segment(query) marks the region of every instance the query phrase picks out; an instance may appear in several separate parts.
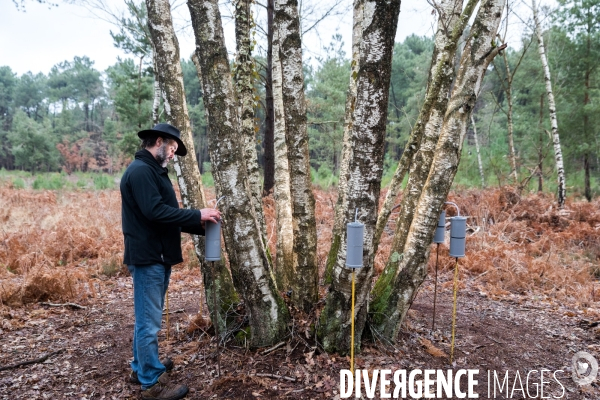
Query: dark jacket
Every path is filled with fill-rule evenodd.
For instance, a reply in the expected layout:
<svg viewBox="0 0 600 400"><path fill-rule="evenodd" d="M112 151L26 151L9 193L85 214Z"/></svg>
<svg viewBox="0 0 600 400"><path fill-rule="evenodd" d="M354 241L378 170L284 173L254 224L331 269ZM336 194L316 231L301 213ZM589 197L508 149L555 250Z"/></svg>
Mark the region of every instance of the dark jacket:
<svg viewBox="0 0 600 400"><path fill-rule="evenodd" d="M181 239L181 231L196 234L204 234L204 230L201 225L201 215L199 210L185 209L180 209L172 184L168 176L168 170L160 165L149 151L144 149L135 153L135 159L126 170L121 180L120 187L122 202L122 226L124 237L124 263L128 265L140 265L160 263L167 265L173 265L182 262Z"/></svg>

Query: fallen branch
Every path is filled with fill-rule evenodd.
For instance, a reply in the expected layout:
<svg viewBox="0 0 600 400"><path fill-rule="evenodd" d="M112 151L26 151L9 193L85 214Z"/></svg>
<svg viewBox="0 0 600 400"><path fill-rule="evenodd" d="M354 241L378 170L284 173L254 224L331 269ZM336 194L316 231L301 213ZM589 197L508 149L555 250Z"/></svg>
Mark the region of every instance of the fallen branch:
<svg viewBox="0 0 600 400"><path fill-rule="evenodd" d="M279 348L285 344L287 342L281 342L266 350L261 353L263 355L265 355Z"/></svg>
<svg viewBox="0 0 600 400"><path fill-rule="evenodd" d="M25 361L14 364L9 365L0 367L0 371L12 369L22 366L27 365L38 363L42 363L52 356L60 353L64 351L64 349L61 349L54 352L44 355L44 356L37 359Z"/></svg>
<svg viewBox="0 0 600 400"><path fill-rule="evenodd" d="M278 375L265 373L258 373L249 376L267 377L277 379L284 379L292 382L296 382L296 378L291 377L287 376Z"/></svg>
<svg viewBox="0 0 600 400"><path fill-rule="evenodd" d="M163 315L179 313L182 313L186 310L182 309L178 309L178 310L171 311L167 313L168 312L163 312L162 316Z"/></svg>
<svg viewBox="0 0 600 400"><path fill-rule="evenodd" d="M55 307L61 307L68 306L79 309L87 309L87 307L86 306L82 306L78 304L74 303L65 303L61 304L45 302L41 302L42 305L45 305Z"/></svg>
<svg viewBox="0 0 600 400"><path fill-rule="evenodd" d="M497 340L492 337L487 337L491 340L496 343L501 345L505 345L505 343Z"/></svg>

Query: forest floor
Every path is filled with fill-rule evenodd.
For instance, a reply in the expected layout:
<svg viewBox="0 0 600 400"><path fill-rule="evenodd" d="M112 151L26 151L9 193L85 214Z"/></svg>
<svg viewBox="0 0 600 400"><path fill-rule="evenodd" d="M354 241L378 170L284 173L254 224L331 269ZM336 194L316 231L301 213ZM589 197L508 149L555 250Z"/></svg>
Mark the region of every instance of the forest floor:
<svg viewBox="0 0 600 400"><path fill-rule="evenodd" d="M565 210L553 209L551 197L540 195L519 196L509 189L455 193L450 199L460 205L463 215L470 215L466 257L459 260L460 273L454 365L449 362L451 335L454 260L449 258L446 246L441 246L437 291L436 326L432 332L435 250L431 252L429 277L422 285L395 344L363 341L361 352L356 355L356 368L367 370L371 376L378 370L479 370L475 392L482 398L531 398L600 399L599 379L584 387L573 381L573 354L584 350L600 361L600 286L597 280L600 255L600 201L590 204L571 200ZM39 192L0 187L0 222L0 399L131 399L140 397L140 386L128 382L133 325L132 282L122 265L119 192ZM184 263L174 268L169 291L169 319L159 334L161 355L171 357L175 363L171 378L190 387L189 399L227 398L333 399L340 398L340 370L349 369L350 357L324 353L312 334L317 315L294 314L289 336L276 348L248 349L231 335L217 348L207 315L202 282L189 237L184 243ZM320 267L326 257L335 195L316 191ZM389 253L392 226L384 237L374 266L379 274ZM266 218L272 222L274 212L272 202L265 202ZM274 241L270 222L270 244ZM374 398L382 396L378 388Z"/></svg>
<svg viewBox="0 0 600 400"><path fill-rule="evenodd" d="M133 316L131 278L113 278L96 301L83 309L33 304L3 312L5 327L0 338L0 366L36 359L52 353L45 361L0 372L0 399L139 399L140 386L128 382ZM545 369L544 397L571 399L600 399L600 385L578 386L571 378L573 353L585 350L600 360L599 332L593 329L590 319L579 310L526 297L508 296L500 300L493 300L485 293L470 289L468 283L459 294L456 332L455 369L479 369L477 392L480 398L543 398L536 395L542 378L539 372L532 372L526 385L527 372ZM338 399L340 391L340 369L349 369L349 358L326 354L304 331L297 332L278 348L265 354L266 349L248 350L229 341L219 349L219 362L212 334L200 331L189 334L185 328L198 313L201 283L190 271L173 273L170 295L170 339L166 339L165 328L160 332L161 352L174 360L175 368L171 375L173 381L185 383L190 387L189 399L229 398L236 399L268 398L279 399ZM356 358L356 367L362 369L416 370L453 368L449 363L452 299L451 272L439 276L435 331L431 332L433 283L429 280L420 291L396 345L365 343ZM488 393L488 371L502 382L508 370L509 380L502 393L498 385ZM521 389L528 390L532 397L523 397Z"/></svg>

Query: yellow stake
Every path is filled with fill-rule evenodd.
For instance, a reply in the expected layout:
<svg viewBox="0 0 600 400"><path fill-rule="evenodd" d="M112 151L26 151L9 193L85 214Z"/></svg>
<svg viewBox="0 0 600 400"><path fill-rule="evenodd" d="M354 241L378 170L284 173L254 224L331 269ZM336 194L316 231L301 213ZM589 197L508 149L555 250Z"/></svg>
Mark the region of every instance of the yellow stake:
<svg viewBox="0 0 600 400"><path fill-rule="evenodd" d="M352 272L352 284L351 315L352 313L351 322L351 350L350 348L351 356L351 360L350 369L353 376L354 376L354 321L355 315L354 317L355 294L355 272L353 267Z"/></svg>
<svg viewBox="0 0 600 400"><path fill-rule="evenodd" d="M458 280L458 258L456 258L455 270L454 275L453 298L453 306L452 323L451 344L450 363L452 363L454 355L455 335L456 326L457 304Z"/></svg>
<svg viewBox="0 0 600 400"><path fill-rule="evenodd" d="M168 292L168 288L165 294L166 296L166 324L167 326L166 339L169 340L170 327L169 322L169 307Z"/></svg>

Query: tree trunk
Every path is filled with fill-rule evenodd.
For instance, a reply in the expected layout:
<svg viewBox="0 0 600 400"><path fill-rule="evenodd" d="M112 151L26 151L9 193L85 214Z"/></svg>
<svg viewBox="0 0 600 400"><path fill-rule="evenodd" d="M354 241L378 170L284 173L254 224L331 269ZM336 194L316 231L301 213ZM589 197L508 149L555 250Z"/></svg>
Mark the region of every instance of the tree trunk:
<svg viewBox="0 0 600 400"><path fill-rule="evenodd" d="M178 128L181 133L181 139L190 154L185 157L175 156L175 168L181 195L183 206L187 208L200 209L206 207L206 200L196 160L193 155L195 154L193 139L187 107L177 39L173 28L169 4L168 0L148 0L146 3L148 11L148 25L151 35L155 52L155 75L161 86L167 122ZM221 333L226 331L226 314L233 304L238 301L229 272L223 262L214 263L214 271L210 271L204 257L204 238L197 235L192 235L194 242L195 250L201 265L206 298L213 323L218 323ZM212 301L213 297L213 290L217 290L219 302L218 308Z"/></svg>
<svg viewBox="0 0 600 400"><path fill-rule="evenodd" d="M507 124L509 148L509 158L511 162L511 172L515 185L519 185L519 179L517 161L517 157L514 144L513 104L512 93L513 74L511 74L510 67L506 51L503 55L506 73L507 85L505 89L508 109L507 110Z"/></svg>
<svg viewBox="0 0 600 400"><path fill-rule="evenodd" d="M84 123L86 132L90 132L89 113L89 106L88 102L85 102L84 105L84 119L85 117ZM36 109L36 113L37 115L37 111Z"/></svg>
<svg viewBox="0 0 600 400"><path fill-rule="evenodd" d="M350 139L353 123L355 105L357 93L357 89L356 85L359 69L360 44L362 39L364 3L364 0L354 0L353 25L352 48L352 56L350 76L345 108L345 117L342 148L338 186L338 196L335 208L334 225L332 231L332 243L328 255L326 264L325 279L325 283L331 283L333 278L333 269L338 255L341 239L343 234L345 214L344 204L347 187L347 180L348 168L350 157Z"/></svg>
<svg viewBox="0 0 600 400"><path fill-rule="evenodd" d="M551 125L552 136L558 180L558 191L557 195L558 205L561 210L564 206L566 197L566 187L563 160L558 128L556 106L553 93L551 76L545 52L545 48L538 15L536 0L532 0L532 6L534 17L535 31L538 41L538 48L544 72L544 77L546 88Z"/></svg>
<svg viewBox="0 0 600 400"><path fill-rule="evenodd" d="M274 35L272 47L273 56L272 65L272 84L274 129L273 133L274 145L274 185L273 189L276 211L276 226L277 238L276 249L277 253L276 264L276 272L278 287L289 291L290 282L287 277L286 271L292 270L294 262L293 250L294 238L290 183L290 178L287 146L285 136L285 114L283 98L283 79L280 58L278 34L274 28Z"/></svg>
<svg viewBox="0 0 600 400"><path fill-rule="evenodd" d="M198 160L199 170L201 175L205 173L204 168L204 160L208 160L208 151L207 147L208 135L208 126L204 124L203 129L203 133L199 133L199 147L197 159ZM196 69L197 75L199 82L202 82L202 77L201 66L196 53L194 53L191 58L194 65ZM205 121L209 120L208 119L208 112L205 108L204 112L205 114ZM199 126L197 132L200 128Z"/></svg>
<svg viewBox="0 0 600 400"><path fill-rule="evenodd" d="M542 193L543 189L543 159L544 161L543 144L544 133L543 124L543 110L544 96L542 93L540 96L540 108L539 129L538 152L538 193Z"/></svg>
<svg viewBox="0 0 600 400"><path fill-rule="evenodd" d="M153 87L154 89L153 101L152 110L152 122L154 126L159 123L160 114L159 113L160 104L161 92L158 74L158 70L156 62L156 52L153 47L152 55L153 59L154 83Z"/></svg>
<svg viewBox="0 0 600 400"><path fill-rule="evenodd" d="M264 169L263 196L267 196L274 187L275 168L274 159L275 161L274 151L274 114L273 91L273 77L272 73L273 49L273 20L274 0L267 0L267 61L265 85L265 101L266 105L265 116L265 124L263 145Z"/></svg>
<svg viewBox="0 0 600 400"><path fill-rule="evenodd" d="M248 173L252 202L261 227L261 232L266 242L266 227L262 204L262 193L256 148L256 142L254 116L254 79L255 65L251 54L253 48L250 37L251 27L253 20L250 0L237 0L235 4L236 40L236 58L234 74L234 80L237 90L240 113L240 133L244 140L244 156Z"/></svg>
<svg viewBox="0 0 600 400"><path fill-rule="evenodd" d="M463 141L470 116L481 88L486 69L495 55L507 45L496 47L494 41L503 10L505 0L484 0L480 6L462 55L460 66L444 118L432 165L422 190L408 234L405 245L392 253L385 270L377 283L371 308L371 322L373 331L390 341L394 341L418 288L426 278L427 264L432 236L438 221L439 215L451 187L459 163ZM397 264L396 268L389 267L390 264Z"/></svg>
<svg viewBox="0 0 600 400"><path fill-rule="evenodd" d="M449 46L454 50L453 54L445 54L444 49L449 48L448 44L452 42L452 33L461 20L459 12L462 8L462 0L443 2L442 4L436 37L436 49L443 49L434 51L430 75L439 74L439 78L435 79L437 96L431 103L429 116L424 118L423 131L418 133L421 137L419 149L413 154L407 185L404 191L391 248L390 257L382 274L376 283L373 292L372 304L381 304L389 289L389 282L386 277L398 275L399 257L406 243L410 227L413 221L422 192L431 168L448 103L448 95L455 75L454 71L455 46ZM444 64L438 66L439 60L448 60Z"/></svg>
<svg viewBox="0 0 600 400"><path fill-rule="evenodd" d="M355 338L360 339L366 320L369 293L373 271L374 250L372 244L377 215L383 165L383 159L393 47L400 8L400 0L389 1L364 1L359 69L357 79L357 94L350 140L351 144L346 193L342 208L345 212L345 222L354 221L355 209L358 209L358 221L365 223L363 259L363 268L359 269L356 278L357 291L355 305L356 320L355 327ZM347 353L350 347L351 307L351 270L344 267L346 255L346 232L342 231L340 246L333 271L331 284L325 306L320 315L318 335L326 350L332 352ZM360 340L356 340L356 347L360 348Z"/></svg>
<svg viewBox="0 0 600 400"><path fill-rule="evenodd" d="M278 125L283 122L287 153L292 211L293 243L293 263L284 265L282 277L283 290L291 289L291 302L308 313L318 300L318 268L316 260L316 247L317 243L315 215L315 202L312 190L309 159L307 125L299 15L297 0L275 0L274 17L274 43L274 68L279 72L277 79L281 78L281 93L274 87L275 102L281 96L283 115L276 114L276 123ZM278 121L282 116L284 121Z"/></svg>
<svg viewBox="0 0 600 400"><path fill-rule="evenodd" d="M430 117L433 115L432 110L439 98L443 80L448 79L447 74L452 73L453 61L459 40L479 0L469 0L466 6L462 8L463 0L445 0L440 8L440 17L445 16L438 25L438 31L436 32L434 52L430 69L430 78L424 103L421 108L417 122L406 145L393 177L389 185L385 200L377 220L373 247L377 248L382 234L390 215L403 180L413 161L414 156L420 147L423 136ZM445 19L457 22L452 25L446 24ZM463 10L457 21L455 15Z"/></svg>
<svg viewBox="0 0 600 400"><path fill-rule="evenodd" d="M141 91L141 84L143 60L144 56L143 54L140 58L138 74L138 92L137 97L138 95L138 113L137 117L138 121L138 129L142 129L141 107L142 102Z"/></svg>
<svg viewBox="0 0 600 400"><path fill-rule="evenodd" d="M271 266L262 237L259 224L250 199L248 178L243 157L243 144L238 134L239 122L237 111L237 103L233 87L219 8L217 0L189 0L188 4L197 45L196 50L201 67L204 106L208 112L209 134L209 146L216 191L219 196L227 196L223 203L223 234L230 262L233 280L237 290L243 297L250 322L252 346L264 346L278 341L285 335L289 314L284 302L276 290L272 275Z"/></svg>
<svg viewBox="0 0 600 400"><path fill-rule="evenodd" d="M473 128L475 144L476 146L476 150L478 162L478 167L480 175L482 187L482 189L485 189L485 180L483 166L481 158L479 142L478 141L478 137L477 130L474 118L472 114L471 115L471 123Z"/></svg>
<svg viewBox="0 0 600 400"><path fill-rule="evenodd" d="M590 162L590 154L587 150L584 154L584 194L588 202L591 202L592 198L591 192L590 175L591 177L590 169L591 171Z"/></svg>
<svg viewBox="0 0 600 400"><path fill-rule="evenodd" d="M591 31L589 22L587 25L587 43L586 60L585 83L583 121L583 135L586 144L589 144L588 138L589 124L589 120L588 111L586 106L590 103L590 81L592 66L590 65L591 55L591 37L590 39ZM588 202L592 201L590 178L590 155L587 149L584 154L584 169L585 173L584 178L584 194ZM589 17L589 10L588 12L588 19Z"/></svg>

